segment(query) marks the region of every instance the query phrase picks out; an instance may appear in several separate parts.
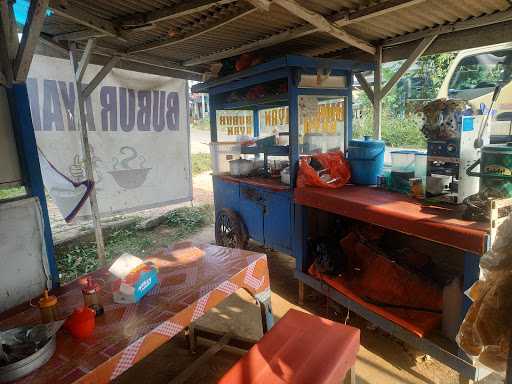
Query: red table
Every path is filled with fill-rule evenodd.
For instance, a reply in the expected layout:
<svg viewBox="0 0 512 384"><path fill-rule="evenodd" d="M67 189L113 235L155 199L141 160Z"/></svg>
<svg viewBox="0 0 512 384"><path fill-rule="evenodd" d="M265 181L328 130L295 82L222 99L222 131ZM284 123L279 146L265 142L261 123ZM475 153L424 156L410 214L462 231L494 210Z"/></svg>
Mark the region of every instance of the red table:
<svg viewBox="0 0 512 384"><path fill-rule="evenodd" d="M488 224L462 220L459 212L453 208L422 205L419 201L402 194L380 190L376 188L348 185L340 189L328 189L308 187L294 189L294 200L296 204L319 209L380 226L407 234L443 244L476 254L481 255L486 251L488 231Z"/></svg>
<svg viewBox="0 0 512 384"><path fill-rule="evenodd" d="M110 286L112 278L105 268L92 274L95 278L106 280L102 294L102 301L105 311L104 315L97 318L97 325L92 337L82 342L74 339L63 329L57 335L57 351L47 364L19 381L19 383L50 383L54 384L75 383L105 383L115 378L177 334L192 322L240 288L244 288L255 296L264 310L264 330L272 326L269 277L267 260L264 254L209 245L195 247L188 243L183 243L178 246L162 250L148 258L158 266L160 284L137 304L121 305L113 302ZM22 325L39 323L39 309L24 304L0 315L0 328L5 329ZM59 299L59 310L63 313L70 313L72 309L82 305L83 301L79 283L75 281L53 292Z"/></svg>

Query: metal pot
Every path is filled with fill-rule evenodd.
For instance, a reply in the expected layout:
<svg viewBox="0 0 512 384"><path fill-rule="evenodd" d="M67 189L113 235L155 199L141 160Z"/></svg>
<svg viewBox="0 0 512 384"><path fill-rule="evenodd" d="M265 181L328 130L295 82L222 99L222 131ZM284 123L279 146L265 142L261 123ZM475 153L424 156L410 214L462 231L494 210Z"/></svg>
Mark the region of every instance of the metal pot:
<svg viewBox="0 0 512 384"><path fill-rule="evenodd" d="M56 346L56 336L51 336L40 349L39 348L36 352L25 358L4 366L0 366L0 383L6 383L14 381L29 374L43 365L48 362L55 352Z"/></svg>

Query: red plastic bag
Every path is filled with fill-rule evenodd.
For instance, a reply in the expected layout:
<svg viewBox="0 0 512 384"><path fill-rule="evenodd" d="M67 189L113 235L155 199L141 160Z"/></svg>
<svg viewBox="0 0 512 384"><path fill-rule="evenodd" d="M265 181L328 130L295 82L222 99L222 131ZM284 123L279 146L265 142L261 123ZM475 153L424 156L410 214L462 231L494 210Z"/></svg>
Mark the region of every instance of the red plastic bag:
<svg viewBox="0 0 512 384"><path fill-rule="evenodd" d="M334 181L329 182L329 183L321 179L317 172L309 163L306 159L300 159L299 170L297 178L297 187L302 188L308 186L328 188L333 189L340 188L346 184L350 180L351 174L350 167L348 162L341 151L334 152L322 153L311 156L316 160L326 169L328 170L328 173Z"/></svg>

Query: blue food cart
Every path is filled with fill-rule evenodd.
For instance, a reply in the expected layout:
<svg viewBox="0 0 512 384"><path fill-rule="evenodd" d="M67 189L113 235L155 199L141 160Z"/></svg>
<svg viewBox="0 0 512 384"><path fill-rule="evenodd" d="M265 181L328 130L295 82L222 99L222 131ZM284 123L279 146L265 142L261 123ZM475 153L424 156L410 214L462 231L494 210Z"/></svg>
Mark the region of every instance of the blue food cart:
<svg viewBox="0 0 512 384"><path fill-rule="evenodd" d="M353 73L372 69L373 65L344 60L317 59L300 56L289 55L216 80L193 86L192 92L208 93L212 144L219 141L218 119L221 111L251 111L252 131L255 138L277 134L288 136L287 145L265 141L241 147L241 155L251 154L264 159L284 159L290 163L291 184L284 184L277 178L266 175L243 178L237 178L224 174L214 174L213 181L216 221L216 240L220 245L244 247L250 238L270 248L292 254L294 212L292 197L299 156L333 148L345 148L351 136L352 116L352 97L351 93ZM284 119L275 115L284 111L287 124L283 124L281 132L261 131L270 125L273 118Z"/></svg>
<svg viewBox="0 0 512 384"><path fill-rule="evenodd" d="M233 134L251 133L250 137L237 137L246 143L237 147L238 151L222 153L220 161L235 160L240 157L254 156L255 161L261 161L264 172L246 177L235 177L226 172L214 171L213 180L215 211L215 235L217 244L231 247L244 248L250 238L265 246L294 256L296 260L295 276L299 281L299 304L302 303L305 284L349 309L387 332L430 355L460 373L464 380L481 378L485 375L457 345L454 340L438 335L419 335L391 318L383 315L366 303L336 289L308 272L314 260L307 239L322 235L331 235L330 228L338 217L378 226L409 239L411 243L420 242L431 253L458 262L463 289L469 288L479 277L478 259L489 247L487 226L461 220L456 210L425 207L415 200L406 196L369 187L349 185L337 190L327 190L320 188L296 188L296 178L300 157L333 149L346 150L352 135L352 79L354 73L372 70L374 65L344 60L319 59L290 55L192 87L193 92L209 94L209 108L212 145L233 145ZM272 176L271 165L277 158L289 162L290 184ZM461 322L471 304L467 298L459 307L452 309ZM243 118L225 118L226 111L242 111ZM224 127L226 121L236 124L245 123L243 127ZM286 141L279 140L283 135L288 136Z"/></svg>

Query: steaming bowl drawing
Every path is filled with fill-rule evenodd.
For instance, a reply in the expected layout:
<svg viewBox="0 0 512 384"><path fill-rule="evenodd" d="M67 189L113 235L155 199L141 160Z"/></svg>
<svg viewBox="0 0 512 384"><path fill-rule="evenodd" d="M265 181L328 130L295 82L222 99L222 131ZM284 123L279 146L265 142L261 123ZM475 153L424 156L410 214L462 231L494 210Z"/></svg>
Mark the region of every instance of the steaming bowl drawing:
<svg viewBox="0 0 512 384"><path fill-rule="evenodd" d="M145 181L149 172L153 168L142 168L138 169L131 169L115 170L107 172L112 175L117 184L121 187L125 189L134 189L140 187Z"/></svg>

